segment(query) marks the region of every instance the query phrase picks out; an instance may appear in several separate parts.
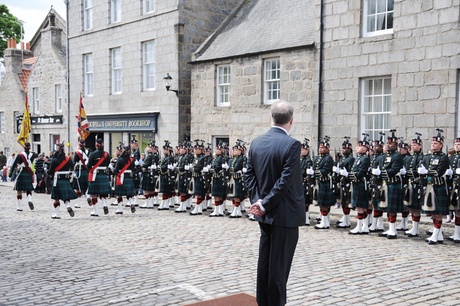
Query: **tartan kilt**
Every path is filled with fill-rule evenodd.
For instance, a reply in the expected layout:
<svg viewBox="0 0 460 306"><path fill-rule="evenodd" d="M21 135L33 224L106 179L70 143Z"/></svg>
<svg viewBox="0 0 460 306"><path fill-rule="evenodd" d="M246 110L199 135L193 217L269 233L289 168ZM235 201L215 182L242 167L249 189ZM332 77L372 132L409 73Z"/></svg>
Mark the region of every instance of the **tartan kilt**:
<svg viewBox="0 0 460 306"><path fill-rule="evenodd" d="M75 190L79 190L83 193L87 190L89 185L88 180L88 171L85 169L81 169L81 171L76 172L77 174L80 173L80 175L78 179L76 178L74 178L72 185Z"/></svg>
<svg viewBox="0 0 460 306"><path fill-rule="evenodd" d="M160 175L160 188L159 192L165 194L170 194L174 193L174 187L171 183L169 175Z"/></svg>
<svg viewBox="0 0 460 306"><path fill-rule="evenodd" d="M352 185L352 196L351 203L353 208L362 208L367 209L369 205L369 197L368 199L369 194L368 190L365 189L365 182L361 181L357 182L353 182Z"/></svg>
<svg viewBox="0 0 460 306"><path fill-rule="evenodd" d="M391 184L387 184L388 196L387 203L387 207L383 209L387 212L393 212L400 213L404 211L403 196L403 192L402 187L400 182L398 182Z"/></svg>
<svg viewBox="0 0 460 306"><path fill-rule="evenodd" d="M422 210L421 209L423 202L423 197L417 198L419 197L418 192L418 185L413 185L411 187L412 191L409 208L418 210ZM413 187L415 186L415 188Z"/></svg>
<svg viewBox="0 0 460 306"><path fill-rule="evenodd" d="M142 189L146 191L154 192L155 190L155 184L158 178L153 177L153 180L152 178L152 174L148 172L144 172L142 176Z"/></svg>
<svg viewBox="0 0 460 306"><path fill-rule="evenodd" d="M247 195L243 180L241 179L234 179L234 193L233 198L245 199Z"/></svg>
<svg viewBox="0 0 460 306"><path fill-rule="evenodd" d="M324 181L326 182L319 182L318 185L318 199L317 201L318 205L323 206L331 206L335 205L336 201L336 198L334 194L334 189L330 187L330 182L328 181Z"/></svg>
<svg viewBox="0 0 460 306"><path fill-rule="evenodd" d="M212 183L212 190L211 192L212 196L226 198L227 196L227 187L225 183L224 185L224 180L221 178L213 178Z"/></svg>
<svg viewBox="0 0 460 306"><path fill-rule="evenodd" d="M133 183L135 189L140 189L141 183L141 179L142 173L140 172L133 171L135 172L133 172L134 178L132 179ZM126 179L126 176L125 177Z"/></svg>
<svg viewBox="0 0 460 306"><path fill-rule="evenodd" d="M89 182L88 193L88 194L93 195L100 195L107 196L111 194L112 192L110 185L108 174L100 172L98 174L97 172L96 180L92 182Z"/></svg>
<svg viewBox="0 0 460 306"><path fill-rule="evenodd" d="M435 206L435 210L427 212L433 215L439 214L440 215L448 215L449 213L449 195L446 191L446 189L445 185L440 185L442 186L433 186L433 188L435 195L436 202Z"/></svg>
<svg viewBox="0 0 460 306"><path fill-rule="evenodd" d="M179 175L179 182L177 190L180 193L188 193L188 184L191 178L187 175Z"/></svg>
<svg viewBox="0 0 460 306"><path fill-rule="evenodd" d="M58 200L72 200L78 198L78 197L71 184L69 180L70 179L61 178L63 179L58 179L56 183L56 186L51 185L51 199Z"/></svg>
<svg viewBox="0 0 460 306"><path fill-rule="evenodd" d="M23 169L16 178L16 182L14 185L13 191L14 190L26 191L30 191L34 190L34 186L32 184L32 179L26 169Z"/></svg>
<svg viewBox="0 0 460 306"><path fill-rule="evenodd" d="M123 196L132 197L136 194L136 190L134 186L134 182L133 178L129 175L125 175L123 179L123 184L119 186L115 185L114 195L119 196Z"/></svg>
<svg viewBox="0 0 460 306"><path fill-rule="evenodd" d="M194 195L197 196L204 196L205 194L205 187L203 178L200 176L198 177L193 177L194 181Z"/></svg>

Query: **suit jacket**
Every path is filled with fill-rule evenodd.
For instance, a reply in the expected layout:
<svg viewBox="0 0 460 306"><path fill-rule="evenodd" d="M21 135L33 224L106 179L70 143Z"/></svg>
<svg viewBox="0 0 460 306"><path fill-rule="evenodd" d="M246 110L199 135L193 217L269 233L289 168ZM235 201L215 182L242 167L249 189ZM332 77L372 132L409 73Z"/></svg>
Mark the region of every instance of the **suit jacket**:
<svg viewBox="0 0 460 306"><path fill-rule="evenodd" d="M300 161L300 150L301 146L300 142L289 136L282 130L273 126L269 131L253 140L250 147L247 163L247 171L244 178L249 193L249 197L252 203L255 203L258 199L262 199L262 204L266 211L265 215L256 219L260 222L287 227L297 227L305 224L305 210Z"/></svg>

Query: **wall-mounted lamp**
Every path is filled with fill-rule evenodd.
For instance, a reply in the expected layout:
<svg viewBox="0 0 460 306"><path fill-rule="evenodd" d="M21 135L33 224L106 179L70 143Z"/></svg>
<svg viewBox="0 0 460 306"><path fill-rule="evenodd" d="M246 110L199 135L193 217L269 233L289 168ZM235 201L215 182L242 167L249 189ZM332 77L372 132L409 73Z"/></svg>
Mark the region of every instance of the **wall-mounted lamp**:
<svg viewBox="0 0 460 306"><path fill-rule="evenodd" d="M179 92L178 90L170 89L171 86L170 83L172 79L172 78L168 72L167 75L163 78L165 81L165 86L167 90L167 91L171 91L176 93L176 96L178 96L178 92Z"/></svg>

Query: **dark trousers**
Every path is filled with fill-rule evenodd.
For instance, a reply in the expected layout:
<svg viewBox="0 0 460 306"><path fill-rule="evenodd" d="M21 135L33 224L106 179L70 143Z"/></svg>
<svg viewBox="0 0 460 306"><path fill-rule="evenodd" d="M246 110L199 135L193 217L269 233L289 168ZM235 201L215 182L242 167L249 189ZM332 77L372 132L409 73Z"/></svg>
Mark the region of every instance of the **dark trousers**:
<svg viewBox="0 0 460 306"><path fill-rule="evenodd" d="M261 233L259 249L259 255L257 275L257 302L259 306L281 306L286 304L286 286L290 271L292 261L299 236L298 227L284 227L266 224L259 222Z"/></svg>

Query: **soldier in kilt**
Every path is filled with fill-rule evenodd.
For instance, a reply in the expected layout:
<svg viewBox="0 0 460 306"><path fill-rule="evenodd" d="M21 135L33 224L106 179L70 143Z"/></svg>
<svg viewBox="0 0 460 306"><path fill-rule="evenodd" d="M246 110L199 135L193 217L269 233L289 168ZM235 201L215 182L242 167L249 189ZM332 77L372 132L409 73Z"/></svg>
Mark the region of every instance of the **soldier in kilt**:
<svg viewBox="0 0 460 306"><path fill-rule="evenodd" d="M224 211L223 203L227 196L226 170L230 169L229 168L226 156L222 153L225 152L226 144L221 142L215 147L215 155L216 155L211 168L212 178L212 195L214 198L214 208L213 212L208 216L213 217L223 217Z"/></svg>
<svg viewBox="0 0 460 306"><path fill-rule="evenodd" d="M370 171L371 169L370 178L370 189L369 191L370 205L373 209L372 221L368 231L373 232L384 232L383 215L383 211L380 207L381 198L380 197L380 190L382 186L382 180L380 168L380 164L385 155L383 154L384 138L385 134L380 131L380 140L373 140L373 145L370 152ZM368 215L372 214L372 210L368 210Z"/></svg>
<svg viewBox="0 0 460 306"><path fill-rule="evenodd" d="M450 196L450 205L449 209L454 211L455 215L454 223L455 225L454 230L454 234L447 239L454 241L454 243L460 243L460 137L456 137L454 144L454 153L450 156L449 161L450 167L453 171L452 184L452 188Z"/></svg>
<svg viewBox="0 0 460 306"><path fill-rule="evenodd" d="M109 212L107 204L107 198L111 191L110 183L107 168L110 164L110 157L108 152L104 151L104 145L103 140L99 138L95 143L95 151L91 152L88 158L87 169L88 167L88 193L91 197L91 203L92 209L91 216L96 217L98 216L97 205L99 196L101 200L103 207L104 214L108 214Z"/></svg>
<svg viewBox="0 0 460 306"><path fill-rule="evenodd" d="M410 212L409 203L409 178L407 175L407 168L412 158L409 152L409 144L404 142L402 136L399 145L399 152L403 158L403 167L400 172L403 188L403 203L404 205L400 224L396 226L396 231L404 231L404 232L408 230L408 216Z"/></svg>
<svg viewBox="0 0 460 306"><path fill-rule="evenodd" d="M422 184L426 186L422 209L432 214L433 224L434 228L431 236L425 240L431 245L443 243L443 235L441 230L442 222L442 217L449 214L449 196L447 190L446 176L452 176L453 172L449 167L449 158L442 150L444 142L441 129L437 129L437 135L432 137L431 146L432 153L425 155L421 162L421 166L417 170L421 177Z"/></svg>
<svg viewBox="0 0 460 306"><path fill-rule="evenodd" d="M397 239L396 220L397 213L403 212L403 194L401 178L401 174L400 172L404 165L402 156L398 151L398 139L395 135L396 130L390 130L391 135L387 139L386 152L383 158L380 160L379 169L372 170L374 175L381 175L383 182L382 193L384 194L384 198L379 205L386 210L389 223L389 230L379 234L380 237L385 237L389 239Z"/></svg>
<svg viewBox="0 0 460 306"><path fill-rule="evenodd" d="M350 173L345 169L340 169L340 175L347 177L351 180L352 188L352 196L351 200L352 208L357 210L357 224L355 228L349 231L349 234L355 235L360 234L369 234L369 230L367 218L367 211L369 204L369 194L367 180L368 182L368 170L370 166L370 159L368 155L368 151L370 147L370 144L365 135L363 140L359 141L356 150L358 155L353 164Z"/></svg>
<svg viewBox="0 0 460 306"><path fill-rule="evenodd" d="M70 182L70 178L72 177L72 171L74 167L72 160L64 153L64 143L60 144L57 144L57 150L54 154L47 174L52 177L51 197L54 201L53 205L55 211L51 218L54 219L60 219L60 199L65 203L68 212L71 217L74 217L74 212L70 204L70 201L79 197L75 192Z"/></svg>
<svg viewBox="0 0 460 306"><path fill-rule="evenodd" d="M417 170L423 158L421 134L416 132L416 138L412 139L411 146L412 155L406 164L406 176L408 177L409 183L408 189L409 195L409 207L412 218L412 228L404 233L409 237L419 237L419 224L421 217L421 208L423 201L421 194L420 183L420 178Z"/></svg>
<svg viewBox="0 0 460 306"><path fill-rule="evenodd" d="M129 204L130 209L132 214L136 211L134 202L134 198L137 193L134 184L133 174L135 167L135 160L131 157L130 146L124 146L121 154L117 160L113 172L116 177L115 189L114 193L117 198L118 208L115 214L123 214L123 201L122 197L125 196Z"/></svg>
<svg viewBox="0 0 460 306"><path fill-rule="evenodd" d="M241 203L246 199L247 193L243 179L243 175L246 171L245 156L243 155L244 149L244 141L238 140L233 148L233 156L232 161L230 167L230 175L232 176L233 184L233 190L229 191L233 193L232 199L233 209L228 218L242 218Z"/></svg>
<svg viewBox="0 0 460 306"><path fill-rule="evenodd" d="M179 157L177 161L176 169L175 170L179 177L178 180L178 192L180 195L180 206L174 211L177 213L181 213L186 212L187 206L187 202L189 198L189 186L191 178L191 170L193 166L193 160L188 153L188 149L189 145L186 141L179 146Z"/></svg>
<svg viewBox="0 0 460 306"><path fill-rule="evenodd" d="M173 200L175 179L174 166L173 148L170 146L170 142L166 139L163 148L163 158L160 162L159 166L160 176L160 189L159 191L162 195L162 200L159 206L158 210L169 210L169 207L175 205L171 201Z"/></svg>
<svg viewBox="0 0 460 306"><path fill-rule="evenodd" d="M305 225L310 226L310 218L309 207L313 201L313 188L315 184L314 175L307 174L307 170L310 169L312 172L312 161L309 154L310 152L309 139L305 138L304 142L301 145L301 163L300 161L302 172L301 170L303 180L304 196L305 205L306 219Z"/></svg>
<svg viewBox="0 0 460 306"><path fill-rule="evenodd" d="M154 199L157 199L158 193L156 190L156 186L159 175L159 169L158 171L159 161L158 146L155 145L155 141L153 141L147 145L147 155L142 166L142 189L144 194L145 200L145 204L141 205L140 208L154 209Z"/></svg>
<svg viewBox="0 0 460 306"><path fill-rule="evenodd" d="M17 191L17 211L23 211L22 206L22 192L26 192L28 199L28 205L31 211L34 207L32 200L32 192L33 188L34 173L31 167L34 159L38 157L38 154L30 151L30 143L25 141L24 146L24 151L17 155L9 171L10 171L8 175L11 178L14 172L14 171L18 171L13 189Z"/></svg>
<svg viewBox="0 0 460 306"><path fill-rule="evenodd" d="M205 172L203 172L203 179L205 186L205 204L203 208L203 211L207 210L212 208L212 198L211 194L212 180L212 175L210 172L212 165L213 160L211 144L208 143L208 145L205 149L205 168L208 170Z"/></svg>
<svg viewBox="0 0 460 306"><path fill-rule="evenodd" d="M134 138L134 135L130 145L131 149L131 158L133 158L134 165L134 169L132 175L134 187L136 192L134 196L133 200L126 204L126 206L130 206L131 202L136 206L138 206L138 197L141 185L142 170L140 162L141 156L138 146L138 140Z"/></svg>
<svg viewBox="0 0 460 306"><path fill-rule="evenodd" d="M73 181L73 187L79 197L85 194L88 205L91 205L91 197L87 194L88 184L88 169L86 165L88 158L90 154L90 150L86 148L86 144L85 140L80 139L79 141L78 148L75 152L73 162L75 166L74 170L75 174L75 177ZM76 202L75 207L77 208L81 207Z"/></svg>
<svg viewBox="0 0 460 306"><path fill-rule="evenodd" d="M329 153L330 151L329 137L324 135L324 140L319 143L319 155L314 158L313 163L313 169L307 170L307 174L315 176L315 180L318 185L317 203L320 207L321 218L319 224L315 225L315 229L328 229L330 226L329 214L331 206L335 206L335 198L332 183L332 171L334 164L333 159Z"/></svg>
<svg viewBox="0 0 460 306"><path fill-rule="evenodd" d="M337 202L341 204L343 215L341 219L337 223L337 227L342 228L348 228L351 226L350 215L350 209L349 204L351 200L350 190L351 184L350 179L346 176L340 175L340 171L344 169L346 173L350 172L354 163L355 159L353 156L352 143L348 142L350 137L346 136L345 140L342 144L342 157L338 163L337 167L333 167L333 171L339 175L339 188L340 186Z"/></svg>
<svg viewBox="0 0 460 306"><path fill-rule="evenodd" d="M206 158L204 154L204 146L203 141L195 140L196 144L195 143L194 150L195 156L193 162L192 169L191 167L192 172L192 176L194 187L194 195L196 199L196 204L194 208L190 213L190 215L201 215L203 210L203 206L205 197L205 187L202 172L205 168L205 162ZM208 171L210 170L206 168Z"/></svg>

